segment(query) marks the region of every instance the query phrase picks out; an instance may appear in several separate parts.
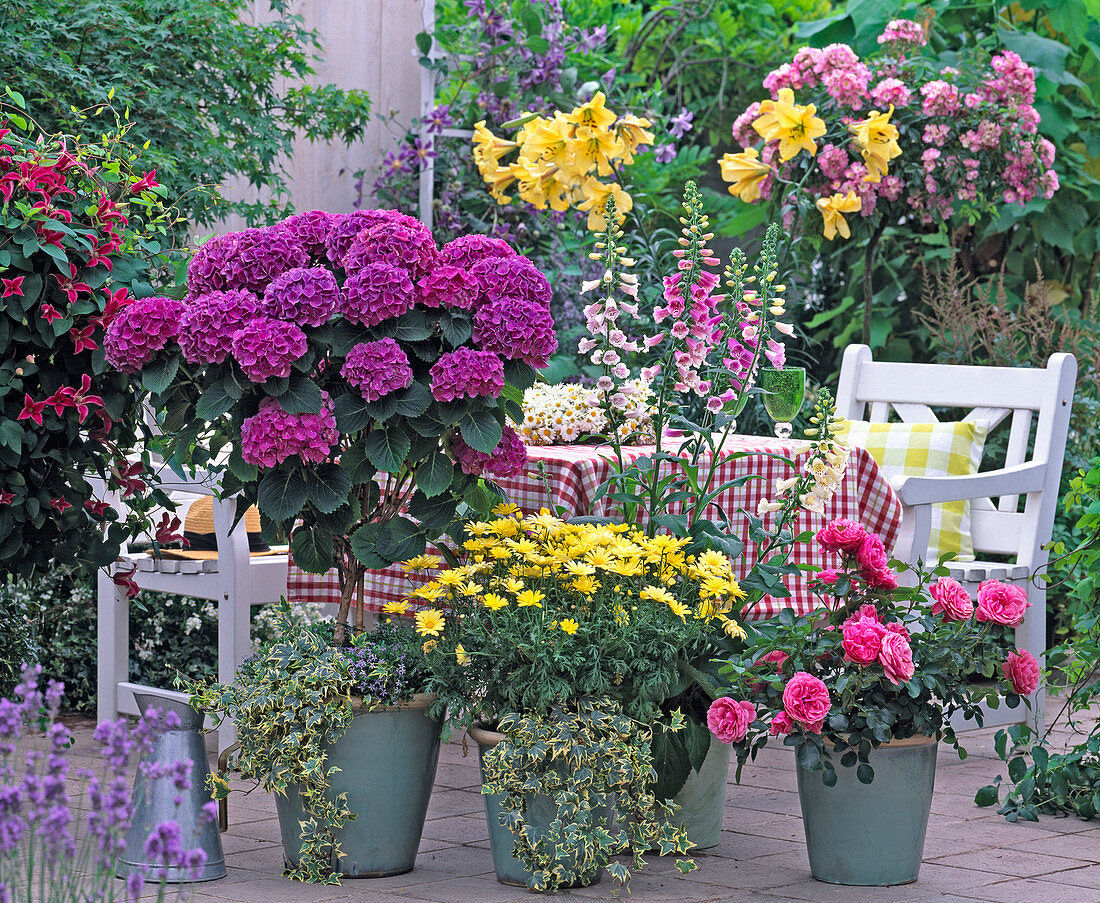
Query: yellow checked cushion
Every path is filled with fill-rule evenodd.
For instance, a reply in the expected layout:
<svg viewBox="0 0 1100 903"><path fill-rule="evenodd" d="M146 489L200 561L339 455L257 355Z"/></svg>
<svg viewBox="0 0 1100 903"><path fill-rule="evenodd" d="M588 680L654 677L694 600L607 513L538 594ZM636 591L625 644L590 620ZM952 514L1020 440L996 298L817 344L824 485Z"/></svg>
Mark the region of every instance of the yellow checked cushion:
<svg viewBox="0 0 1100 903"><path fill-rule="evenodd" d="M848 444L865 447L888 479L897 476L936 476L973 474L978 472L988 428L987 423L968 421L937 423L873 423L851 420L847 435ZM975 560L971 532L969 499L931 505L931 530L927 560L935 561L941 553L951 552L960 561Z"/></svg>

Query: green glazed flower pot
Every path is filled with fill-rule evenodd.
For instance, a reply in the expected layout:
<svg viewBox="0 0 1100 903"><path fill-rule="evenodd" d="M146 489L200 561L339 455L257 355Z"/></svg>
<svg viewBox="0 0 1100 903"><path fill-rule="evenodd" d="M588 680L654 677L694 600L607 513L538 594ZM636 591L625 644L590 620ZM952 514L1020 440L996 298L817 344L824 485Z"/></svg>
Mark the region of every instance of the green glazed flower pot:
<svg viewBox="0 0 1100 903"><path fill-rule="evenodd" d="M331 778L332 794L346 793L349 808L355 816L335 835L345 856L334 867L346 878L381 877L406 873L414 867L438 762L442 723L429 717L426 710L433 697L418 693L407 703L356 714L347 732L328 748L328 764L340 769ZM300 822L305 816L296 788L291 787L285 797L275 794L285 859L292 866L298 865Z"/></svg>
<svg viewBox="0 0 1100 903"><path fill-rule="evenodd" d="M720 843L730 760L730 747L711 736L710 746L699 771L691 771L684 785L671 801L681 808L671 819L674 824L681 820L686 827L688 838L694 845L693 850L701 850L715 847Z"/></svg>
<svg viewBox="0 0 1100 903"><path fill-rule="evenodd" d="M823 785L820 772L810 772L796 766L799 794L812 877L827 883L858 886L890 886L916 882L920 867L933 792L938 742L926 736L888 743L871 751L869 761L875 772L872 784L861 784L856 777L856 767L837 766L838 783L832 788Z"/></svg>
<svg viewBox="0 0 1100 903"><path fill-rule="evenodd" d="M500 823L503 794L484 795L485 800L490 846L497 881L503 884L526 887L530 873L513 854L514 848L514 839L511 831ZM556 807L549 797L539 794L532 796L527 805L526 816L529 825L539 834L543 834L556 815ZM468 729L468 736L478 744L479 760L484 780L485 767L484 758L486 753L504 739L504 735L477 725ZM601 882L601 869L597 868L569 887L589 886ZM576 862L563 863L572 870L576 867Z"/></svg>

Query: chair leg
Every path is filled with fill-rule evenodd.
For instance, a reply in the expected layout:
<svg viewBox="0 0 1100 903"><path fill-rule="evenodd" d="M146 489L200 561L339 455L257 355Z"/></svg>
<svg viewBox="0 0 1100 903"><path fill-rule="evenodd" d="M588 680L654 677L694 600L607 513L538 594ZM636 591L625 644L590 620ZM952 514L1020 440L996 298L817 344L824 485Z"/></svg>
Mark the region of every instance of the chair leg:
<svg viewBox="0 0 1100 903"><path fill-rule="evenodd" d="M235 604L234 598L226 592L218 604L218 681L223 684L229 684L234 680L237 669L251 651L250 626L250 607L246 604ZM223 751L236 742L237 736L235 726L226 719L218 729L218 748Z"/></svg>
<svg viewBox="0 0 1100 903"><path fill-rule="evenodd" d="M97 576L97 721L114 720L119 715L118 696L118 685L129 679L128 668L129 642L128 617L129 603L124 591L115 585L107 569L100 569Z"/></svg>
<svg viewBox="0 0 1100 903"><path fill-rule="evenodd" d="M1030 581L1025 585L1030 607L1021 626L1016 631L1017 648L1029 650L1038 661L1041 667L1045 668L1046 630L1046 595L1045 588L1036 586ZM1039 688L1031 698L1032 704L1031 712L1027 722L1037 733L1041 733L1044 725L1046 696L1045 687L1041 682Z"/></svg>

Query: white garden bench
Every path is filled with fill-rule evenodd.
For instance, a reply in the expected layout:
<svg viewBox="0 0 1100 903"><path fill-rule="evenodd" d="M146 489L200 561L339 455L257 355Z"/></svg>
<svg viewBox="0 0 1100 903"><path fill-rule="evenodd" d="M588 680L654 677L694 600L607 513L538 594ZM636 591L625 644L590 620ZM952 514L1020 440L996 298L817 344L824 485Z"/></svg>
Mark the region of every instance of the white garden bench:
<svg viewBox="0 0 1100 903"><path fill-rule="evenodd" d="M288 559L286 554L251 556L243 520L232 530L236 502L217 498L215 478L204 474L189 479L170 474L161 478L160 487L174 499L182 501L204 495L213 496L213 520L218 558L205 560L179 560L155 557L146 552L131 552L125 546L119 559L108 569L101 569L98 576L98 695L97 718L101 721L122 714L138 714L138 707L129 686L128 664L130 651L128 621L129 601L124 590L113 583L112 574L133 571L131 578L141 590L155 591L211 600L216 604L218 619L218 680L223 683L231 682L240 663L251 653L250 606L276 602L287 594ZM219 749L227 748L235 739L235 728L228 722L219 729ZM110 499L118 510L117 499Z"/></svg>
<svg viewBox="0 0 1100 903"><path fill-rule="evenodd" d="M892 411L901 421L923 423L939 421L931 407L961 408L967 412L959 420L986 421L990 431L1011 417L1006 456L999 468L972 475L928 477L896 477L890 481L903 506L903 523L893 556L909 563L928 558L932 504L948 501L971 499L971 533L977 561L947 562L951 573L974 597L982 580L995 579L1024 586L1032 606L1016 634L1016 643L1042 661L1046 643L1046 593L1041 577L1030 578L1045 567L1056 511L1077 368L1074 356L1064 353L1053 354L1043 369L875 362L867 345L852 345L845 350L837 393L837 413L850 420L889 421ZM1023 707L1013 710L1003 706L987 713L986 726L1009 724L1031 719ZM1041 724L1044 696L1041 688L1033 701L1033 719ZM984 556L1005 557L1007 562ZM973 721L955 726L972 727Z"/></svg>

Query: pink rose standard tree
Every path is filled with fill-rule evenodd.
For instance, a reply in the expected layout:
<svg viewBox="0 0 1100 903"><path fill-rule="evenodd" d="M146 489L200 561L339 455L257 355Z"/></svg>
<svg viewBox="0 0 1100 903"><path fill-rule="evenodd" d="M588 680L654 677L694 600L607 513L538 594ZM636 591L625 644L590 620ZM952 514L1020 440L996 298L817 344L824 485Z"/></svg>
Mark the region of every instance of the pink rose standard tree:
<svg viewBox="0 0 1100 903"><path fill-rule="evenodd" d="M800 766L821 772L827 786L837 782L834 754L866 784L874 778L870 752L884 743L920 735L944 740L960 748L948 719L957 712L982 724L982 703L997 705L1001 696L1013 708L1037 690L1040 666L1026 650L1009 651L1007 632L1021 623L1028 603L1021 588L989 580L980 586L976 605L961 585L946 575L946 569L916 570L916 587L901 587L880 538L853 521L840 518L817 531L816 542L840 561L839 565L819 572L815 583L821 606L801 619L788 609L772 622L760 625L748 640L745 651L720 669L726 687L708 712L707 725L719 741L735 744L740 764L755 756L771 736L782 736L784 744L795 747ZM998 679L995 686L977 684L972 678Z"/></svg>
<svg viewBox="0 0 1100 903"><path fill-rule="evenodd" d="M105 336L107 361L123 373L138 374L163 416L163 428L179 457L205 465L218 449L228 449L221 491L258 504L266 534L288 536L295 563L309 572L339 571L343 595L334 641L342 643L352 596L367 570L414 558L456 521L461 504L485 512L495 500L490 480L520 472L527 464L526 449L507 421L523 419L518 400L556 348L547 280L532 263L500 240L469 234L438 249L430 231L416 219L392 210L361 210L341 216L315 211L293 216L277 224L213 238L197 250L189 266L186 299L148 298L123 306Z"/></svg>

